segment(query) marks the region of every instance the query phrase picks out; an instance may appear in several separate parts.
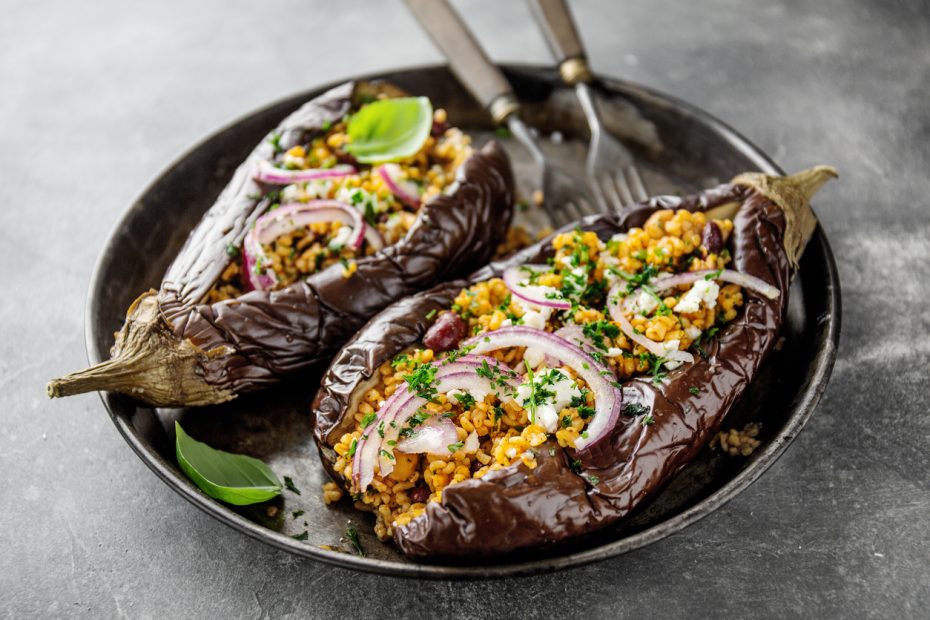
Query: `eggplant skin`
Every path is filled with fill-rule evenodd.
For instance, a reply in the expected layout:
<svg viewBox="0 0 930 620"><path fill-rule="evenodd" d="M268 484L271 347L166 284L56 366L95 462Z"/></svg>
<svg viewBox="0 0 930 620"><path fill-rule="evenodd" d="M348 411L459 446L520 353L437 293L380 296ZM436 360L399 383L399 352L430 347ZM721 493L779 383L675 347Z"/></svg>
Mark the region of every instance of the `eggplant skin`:
<svg viewBox="0 0 930 620"><path fill-rule="evenodd" d="M622 416L609 437L584 451L564 450L553 440L538 449L536 469L529 469L521 463L445 488L441 502L429 503L424 514L395 529L395 542L405 554L415 557L491 556L516 550L549 546L596 531L629 514L681 470L711 438L732 406L742 397L776 340L785 317L794 261L785 248L786 217L783 207L749 185L727 184L687 198L661 197L622 215L603 215L581 221L580 228L597 232L602 239L643 224L654 211L665 208L708 209L738 205L730 247L734 261L732 268L756 276L777 287L782 294L774 301L745 290L745 308L706 348L708 357L670 372L667 380L656 386L648 377L624 382L624 400L651 406L655 424L643 426L636 418ZM313 403L315 437L325 467L340 484L347 485L333 470L334 453L331 448L352 425L350 398L372 378L380 364L420 341L429 325L426 315L432 310L447 308L462 287L500 275L508 266L543 262L551 256L551 237L505 261L493 263L462 280L446 283L398 302L374 318L334 358ZM578 459L582 475L575 474L569 463ZM693 385L702 387L697 395L688 391Z"/></svg>
<svg viewBox="0 0 930 620"><path fill-rule="evenodd" d="M206 383L235 393L251 391L276 383L283 376L324 361L374 314L393 302L451 277L461 276L490 258L505 234L513 214L514 182L508 157L494 140L468 158L459 171L458 182L449 193L434 198L422 208L412 229L403 240L368 257L356 259L357 271L349 278L344 278L341 265L334 265L278 291L253 291L234 299L210 305L186 303L190 291L198 300L206 292L203 286L191 284L191 277L201 275L211 286L228 262L223 241L210 244L198 241L201 227L194 231L186 248L169 271L158 297L162 313L180 339L188 339L205 351L220 350L228 354L203 359L201 365ZM321 95L290 116L279 129L283 149L303 141L326 122L335 122L350 110L353 98L385 92L393 97L404 93L385 83L348 83ZM222 202L228 191L235 200L254 191L251 180L238 182L250 156L218 201ZM224 228L215 221L206 227L208 235Z"/></svg>
<svg viewBox="0 0 930 620"><path fill-rule="evenodd" d="M130 307L123 327L118 333L108 361L48 382L49 397L62 397L95 390L122 392L154 406L197 406L226 402L241 392L253 391L275 384L288 375L327 360L369 318L393 302L445 280L460 277L487 261L505 235L513 215L514 181L509 159L500 144L493 140L474 152L458 169L454 185L422 206L404 239L369 256L355 259L357 270L346 279L341 265L334 265L277 291L255 291L212 305L202 301L230 262L227 248L240 245L255 221L271 206L268 199L255 200L262 188L251 178L255 163L273 157L272 135L281 150L305 142L345 116L356 104L383 95L395 97L407 94L386 81L344 83L311 100L284 119L235 171L231 180L188 237L186 243L166 273L159 291L144 292Z"/></svg>

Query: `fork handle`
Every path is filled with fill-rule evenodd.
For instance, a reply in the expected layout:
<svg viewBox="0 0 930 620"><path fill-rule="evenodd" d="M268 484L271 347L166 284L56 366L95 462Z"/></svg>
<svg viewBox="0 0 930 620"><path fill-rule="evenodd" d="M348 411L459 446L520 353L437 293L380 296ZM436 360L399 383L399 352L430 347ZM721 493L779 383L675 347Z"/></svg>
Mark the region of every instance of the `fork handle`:
<svg viewBox="0 0 930 620"><path fill-rule="evenodd" d="M582 82L590 82L593 76L587 62L585 51L566 0L529 0L530 7L543 32L544 36L558 63L561 76L565 83L572 85Z"/></svg>
<svg viewBox="0 0 930 620"><path fill-rule="evenodd" d="M511 86L501 71L492 63L464 22L446 0L406 0L408 6L440 50L445 54L453 72L480 104L486 108L497 123L503 123L520 108Z"/></svg>

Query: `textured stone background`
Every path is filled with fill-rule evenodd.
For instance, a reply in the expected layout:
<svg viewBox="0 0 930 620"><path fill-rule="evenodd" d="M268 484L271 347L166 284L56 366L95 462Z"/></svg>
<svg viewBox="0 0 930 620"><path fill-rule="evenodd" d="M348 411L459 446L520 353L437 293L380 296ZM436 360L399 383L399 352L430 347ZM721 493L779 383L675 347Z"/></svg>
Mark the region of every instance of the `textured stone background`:
<svg viewBox="0 0 930 620"><path fill-rule="evenodd" d="M439 60L438 55L399 2L115 2L1 2L0 10L0 240L4 262L0 277L0 473L0 614L14 616L155 617L244 616L390 617L416 615L459 617L669 616L925 617L930 606L930 337L930 181L930 4L914 1L661 0L577 1L574 6L595 68L670 92L724 118L791 170L822 162L835 164L843 176L817 199L818 213L837 255L844 293L843 339L833 380L811 422L779 463L739 498L693 527L648 548L606 562L540 577L470 583L423 583L350 572L287 556L225 527L186 503L148 471L118 436L95 394L52 403L43 396L47 378L83 365L83 303L91 268L113 223L147 180L196 140L239 115L290 93L353 74ZM495 59L545 63L549 56L522 2L457 1Z"/></svg>

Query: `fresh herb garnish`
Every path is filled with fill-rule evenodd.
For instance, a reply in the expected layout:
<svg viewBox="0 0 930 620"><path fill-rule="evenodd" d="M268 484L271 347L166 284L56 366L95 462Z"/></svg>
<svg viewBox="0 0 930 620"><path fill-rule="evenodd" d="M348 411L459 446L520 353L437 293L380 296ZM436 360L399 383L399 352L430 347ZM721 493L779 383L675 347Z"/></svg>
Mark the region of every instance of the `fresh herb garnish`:
<svg viewBox="0 0 930 620"><path fill-rule="evenodd" d="M654 418L652 414L650 413L643 417L641 422L642 426L646 426L655 424L654 423Z"/></svg>
<svg viewBox="0 0 930 620"><path fill-rule="evenodd" d="M226 245L226 253L229 257L234 258L238 257L240 253L239 247L234 244L230 243Z"/></svg>
<svg viewBox="0 0 930 620"><path fill-rule="evenodd" d="M280 142L282 135L277 132L273 132L267 137L267 142L271 144L274 150L274 154L279 154L284 150Z"/></svg>
<svg viewBox="0 0 930 620"><path fill-rule="evenodd" d="M405 376L404 379L411 390L418 396L427 400L433 400L436 395L436 389L434 385L435 376L438 369L435 365L430 364L420 366L410 374Z"/></svg>
<svg viewBox="0 0 930 620"><path fill-rule="evenodd" d="M304 541L308 540L308 531L305 531L300 534L294 535L293 534L292 538L299 541Z"/></svg>
<svg viewBox="0 0 930 620"><path fill-rule="evenodd" d="M292 518L296 519L305 514L305 511L301 509L302 510L293 511L292 514Z"/></svg>
<svg viewBox="0 0 930 620"><path fill-rule="evenodd" d="M377 418L377 414L373 412L367 414L362 418L361 423L361 428L365 428L369 426Z"/></svg>
<svg viewBox="0 0 930 620"><path fill-rule="evenodd" d="M345 537L351 544L354 548L357 554L363 557L366 555L364 550L360 542L359 537L357 530L354 527L350 526L345 530Z"/></svg>
<svg viewBox="0 0 930 620"><path fill-rule="evenodd" d="M474 397L470 394L466 393L455 393L454 398L466 409L470 409L475 406L476 401Z"/></svg>
<svg viewBox="0 0 930 620"><path fill-rule="evenodd" d="M211 497L235 505L246 505L264 502L281 494L282 484L269 467L260 460L245 455L235 454L215 449L188 436L176 421L176 457L183 472L205 493Z"/></svg>
<svg viewBox="0 0 930 620"><path fill-rule="evenodd" d="M284 484L287 489L295 494L300 495L301 493L299 489L295 485L292 479L288 476L284 476Z"/></svg>
<svg viewBox="0 0 930 620"><path fill-rule="evenodd" d="M633 402L625 405L622 411L623 415L630 417L634 417L647 414L650 412L650 408L641 403Z"/></svg>
<svg viewBox="0 0 930 620"><path fill-rule="evenodd" d="M436 315L438 311L437 309L433 309L425 315L426 320L432 320Z"/></svg>
<svg viewBox="0 0 930 620"><path fill-rule="evenodd" d="M689 392L693 395L697 395L701 392L700 388L696 387L697 386L693 386L689 388Z"/></svg>
<svg viewBox="0 0 930 620"><path fill-rule="evenodd" d="M448 445L447 447L449 451L449 452L453 453L460 449L464 448L464 442L459 442L453 443Z"/></svg>
<svg viewBox="0 0 930 620"><path fill-rule="evenodd" d="M400 160L415 155L420 149L430 134L433 121L433 108L427 97L407 97L379 100L363 107L349 118L347 126L348 143L345 148L360 163L373 164Z"/></svg>

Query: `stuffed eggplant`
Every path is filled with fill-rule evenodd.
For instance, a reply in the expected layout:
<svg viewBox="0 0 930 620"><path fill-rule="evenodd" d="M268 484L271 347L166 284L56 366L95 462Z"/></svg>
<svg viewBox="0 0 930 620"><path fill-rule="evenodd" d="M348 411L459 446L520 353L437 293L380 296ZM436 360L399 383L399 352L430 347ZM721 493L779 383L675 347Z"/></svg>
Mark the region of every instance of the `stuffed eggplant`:
<svg viewBox="0 0 930 620"><path fill-rule="evenodd" d="M358 508L375 512L375 531L383 540L392 537L402 551L413 557L484 555L555 544L602 528L629 514L679 472L716 433L725 415L746 391L777 338L786 314L790 281L816 224L808 200L835 171L819 166L787 178L745 173L729 183L688 198L660 197L623 214L591 217L506 260L491 264L466 279L443 284L392 305L377 316L335 357L313 402L315 438L324 464L335 481L324 486L328 503L348 492Z"/></svg>
<svg viewBox="0 0 930 620"><path fill-rule="evenodd" d="M505 234L512 215L513 181L509 161L496 141L474 150L467 135L449 125L442 109L433 110L429 99L409 96L387 83L350 82L328 91L291 114L255 148L190 236L157 290L144 293L131 305L107 362L48 383L49 396L58 397L94 390L121 391L156 406L205 405L229 400L237 394L271 385L286 375L326 359L374 314L396 300L450 278L461 276L487 261Z"/></svg>

